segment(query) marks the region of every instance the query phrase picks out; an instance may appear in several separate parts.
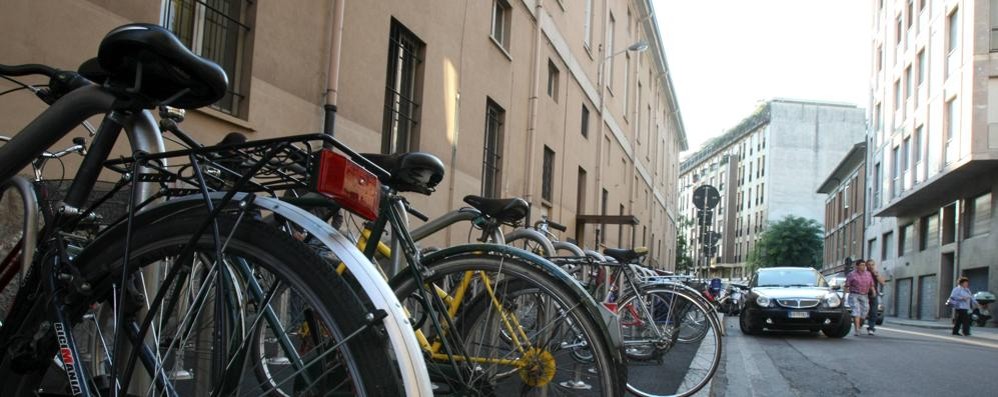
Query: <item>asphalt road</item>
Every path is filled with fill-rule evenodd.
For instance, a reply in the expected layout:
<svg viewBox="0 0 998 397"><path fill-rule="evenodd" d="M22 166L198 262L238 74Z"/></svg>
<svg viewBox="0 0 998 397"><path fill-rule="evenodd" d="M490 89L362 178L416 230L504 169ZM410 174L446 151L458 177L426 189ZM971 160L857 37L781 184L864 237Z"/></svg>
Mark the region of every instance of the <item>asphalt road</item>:
<svg viewBox="0 0 998 397"><path fill-rule="evenodd" d="M978 397L998 395L998 334L992 330L972 330L975 335L970 337L952 336L948 330L918 328L890 324L890 318L878 331L876 336L848 336L842 339L794 332L768 332L760 336L741 335L736 318L730 318L726 320L727 335L724 339L724 358L721 369L715 378L710 394L720 396L970 396Z"/></svg>

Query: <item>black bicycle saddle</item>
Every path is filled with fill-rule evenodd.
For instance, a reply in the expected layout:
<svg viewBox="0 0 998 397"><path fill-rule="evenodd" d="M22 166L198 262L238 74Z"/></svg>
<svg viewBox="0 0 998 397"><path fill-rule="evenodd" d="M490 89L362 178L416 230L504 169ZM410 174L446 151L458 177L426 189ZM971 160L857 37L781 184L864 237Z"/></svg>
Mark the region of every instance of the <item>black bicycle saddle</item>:
<svg viewBox="0 0 998 397"><path fill-rule="evenodd" d="M225 96L229 84L225 71L215 63L196 55L184 46L169 30L156 25L136 23L118 27L106 35L99 47L97 61L101 70L97 71L92 63L81 68L81 74L99 83L103 83L100 77L106 76L106 84L113 90L127 96L137 95L154 104L189 109L202 107L216 102Z"/></svg>
<svg viewBox="0 0 998 397"><path fill-rule="evenodd" d="M648 253L648 249L644 247L638 247L634 249L616 249L608 248L604 250L604 254L616 260L620 263L628 263L641 257Z"/></svg>
<svg viewBox="0 0 998 397"><path fill-rule="evenodd" d="M376 165L389 172L392 176L387 180L382 180L383 183L400 192L416 192L428 195L432 193L435 187L442 179L444 175L444 166L441 160L432 154L421 152L411 152L407 153L387 154L360 154Z"/></svg>
<svg viewBox="0 0 998 397"><path fill-rule="evenodd" d="M479 210L484 214L494 218L504 223L515 223L525 218L529 209L529 204L524 200L518 197L503 199L492 199L474 195L468 195L463 198L464 202Z"/></svg>

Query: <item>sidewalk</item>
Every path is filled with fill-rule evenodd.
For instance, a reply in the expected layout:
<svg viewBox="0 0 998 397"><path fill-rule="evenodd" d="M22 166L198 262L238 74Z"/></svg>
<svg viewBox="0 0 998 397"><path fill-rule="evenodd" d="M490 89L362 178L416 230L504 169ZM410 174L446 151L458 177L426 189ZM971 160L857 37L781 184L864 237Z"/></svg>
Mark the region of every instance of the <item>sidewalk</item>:
<svg viewBox="0 0 998 397"><path fill-rule="evenodd" d="M950 319L930 320L926 320L904 319L896 317L886 316L883 326L888 327L896 325L948 331L952 330L953 325ZM981 336L988 339L998 340L998 328L990 327L985 327L971 326L971 333L975 336Z"/></svg>

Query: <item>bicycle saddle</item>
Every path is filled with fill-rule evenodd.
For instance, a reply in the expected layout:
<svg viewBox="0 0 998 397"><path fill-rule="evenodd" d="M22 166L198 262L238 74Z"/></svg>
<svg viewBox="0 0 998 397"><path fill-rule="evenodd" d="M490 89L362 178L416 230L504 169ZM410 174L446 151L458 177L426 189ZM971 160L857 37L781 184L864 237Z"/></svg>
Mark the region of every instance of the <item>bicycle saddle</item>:
<svg viewBox="0 0 998 397"><path fill-rule="evenodd" d="M648 253L648 249L645 247L639 247L632 249L616 249L608 248L604 250L604 254L616 260L620 263L628 263L641 257Z"/></svg>
<svg viewBox="0 0 998 397"><path fill-rule="evenodd" d="M360 154L392 175L389 180L381 182L400 192L415 192L427 195L431 194L436 186L442 179L444 175L444 166L441 160L431 154L423 152L411 152L407 153L387 154Z"/></svg>
<svg viewBox="0 0 998 397"><path fill-rule="evenodd" d="M93 63L80 68L83 75L99 83L105 82L93 77L107 77L106 84L113 90L126 96L137 95L157 105L168 105L179 108L189 109L202 107L216 102L225 96L228 85L228 80L225 71L215 63L196 55L188 49L168 30L157 25L136 23L118 27L106 35L99 47L97 62L102 70L95 70Z"/></svg>
<svg viewBox="0 0 998 397"><path fill-rule="evenodd" d="M474 195L469 195L464 197L463 201L470 205L484 214L496 219L503 223L513 223L521 220L527 215L529 208L529 204L524 200L518 197L503 199L492 199Z"/></svg>

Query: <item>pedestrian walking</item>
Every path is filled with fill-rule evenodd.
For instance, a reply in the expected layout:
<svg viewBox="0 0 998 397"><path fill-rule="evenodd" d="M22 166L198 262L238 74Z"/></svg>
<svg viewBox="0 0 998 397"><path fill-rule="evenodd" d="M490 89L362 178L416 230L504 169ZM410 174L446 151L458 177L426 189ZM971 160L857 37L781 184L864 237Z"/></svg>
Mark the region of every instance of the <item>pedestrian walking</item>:
<svg viewBox="0 0 998 397"><path fill-rule="evenodd" d="M954 308L956 315L952 332L953 335L959 335L958 329L962 328L962 334L965 336L970 336L970 328L971 320L969 312L974 301L971 293L969 289L969 279L965 277L958 278L958 285L953 288L947 303Z"/></svg>
<svg viewBox="0 0 998 397"><path fill-rule="evenodd" d="M869 303L869 294L873 289L875 283L871 274L867 269L867 265L865 261L859 260L854 263L856 269L848 274L845 283L845 290L850 293L849 300L851 307L851 312L855 326L854 331L856 336L859 336L862 328L862 324L870 309ZM874 335L875 330L869 329L867 334Z"/></svg>
<svg viewBox="0 0 998 397"><path fill-rule="evenodd" d="M882 295L882 290L885 283L885 280L876 269L875 263L873 259L868 259L866 262L868 271L871 275L874 281L874 285L872 291L868 294L869 304L869 314L867 320L867 328L869 334L875 334L875 327L879 318L879 313L878 311L880 298Z"/></svg>

